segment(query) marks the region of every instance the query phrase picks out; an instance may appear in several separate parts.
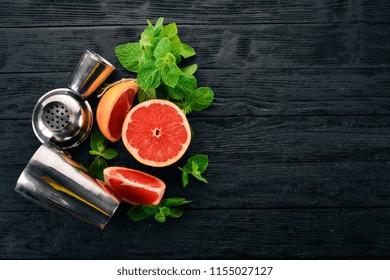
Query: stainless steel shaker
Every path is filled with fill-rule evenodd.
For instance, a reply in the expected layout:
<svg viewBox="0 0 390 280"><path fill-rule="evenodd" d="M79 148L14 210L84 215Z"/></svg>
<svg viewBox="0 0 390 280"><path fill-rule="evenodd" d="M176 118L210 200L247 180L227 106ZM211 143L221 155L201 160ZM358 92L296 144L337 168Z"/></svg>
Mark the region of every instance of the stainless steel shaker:
<svg viewBox="0 0 390 280"><path fill-rule="evenodd" d="M120 201L110 189L105 186L103 182L98 181L89 176L86 170L73 160L63 149L74 147L86 139L90 133L93 122L93 114L90 106L86 98L92 94L115 69L113 65L97 54L87 49L84 53L73 73L68 88L61 88L52 90L43 95L38 101L34 109L32 117L32 124L34 132L39 140L43 143L33 156L18 179L15 190L27 198L47 208L56 210L62 213L102 228L106 225L119 205Z"/></svg>
<svg viewBox="0 0 390 280"><path fill-rule="evenodd" d="M92 94L116 68L101 56L87 49L83 54L71 77L69 84L69 88L61 88L52 90L43 95L38 101L34 109L32 117L32 124L34 132L37 137L41 142L50 141L65 149L71 148L76 146L86 139L91 130L93 122L93 114L90 106L86 98Z"/></svg>

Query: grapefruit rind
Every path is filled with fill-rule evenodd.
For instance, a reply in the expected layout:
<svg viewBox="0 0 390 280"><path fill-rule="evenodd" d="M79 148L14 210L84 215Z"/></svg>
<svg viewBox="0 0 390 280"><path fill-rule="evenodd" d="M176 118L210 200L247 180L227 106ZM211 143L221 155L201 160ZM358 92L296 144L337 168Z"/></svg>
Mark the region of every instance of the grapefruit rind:
<svg viewBox="0 0 390 280"><path fill-rule="evenodd" d="M154 167L163 167L168 166L178 161L184 154L188 148L191 141L191 131L189 123L185 115L179 107L170 101L158 99L153 99L146 101L142 102L132 108L127 115L123 124L122 133L122 140L126 148L133 157L142 164ZM148 107L153 104L167 105L175 109L176 113L180 116L183 122L181 124L185 129L187 136L185 143L182 143L182 148L177 155L165 161L158 161L146 159L141 156L138 149L132 146L129 142L127 138L128 125L131 121L132 116L139 109L144 107ZM151 133L155 133L155 128L151 129Z"/></svg>

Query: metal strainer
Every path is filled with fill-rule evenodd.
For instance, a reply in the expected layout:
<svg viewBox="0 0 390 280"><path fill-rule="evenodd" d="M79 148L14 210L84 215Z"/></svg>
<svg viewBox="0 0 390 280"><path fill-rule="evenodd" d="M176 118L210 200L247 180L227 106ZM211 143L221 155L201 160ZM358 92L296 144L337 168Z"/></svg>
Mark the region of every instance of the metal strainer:
<svg viewBox="0 0 390 280"><path fill-rule="evenodd" d="M91 130L93 122L93 114L90 106L86 99L89 95L97 89L103 82L116 68L103 58L90 50L86 50L73 73L69 86L71 88L61 88L52 90L43 95L38 101L34 109L32 117L32 124L34 132L37 137L41 142L50 141L65 149L74 147L86 139Z"/></svg>

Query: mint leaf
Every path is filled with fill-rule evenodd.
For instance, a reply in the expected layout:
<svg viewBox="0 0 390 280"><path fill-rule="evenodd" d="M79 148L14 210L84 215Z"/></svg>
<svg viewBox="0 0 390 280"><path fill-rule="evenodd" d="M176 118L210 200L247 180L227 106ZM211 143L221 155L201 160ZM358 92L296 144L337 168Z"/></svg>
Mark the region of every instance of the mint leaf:
<svg viewBox="0 0 390 280"><path fill-rule="evenodd" d="M209 107L212 103L214 98L214 94L212 90L208 87L200 87L194 91L189 93L186 98L186 104L190 106L192 110L197 111L201 111Z"/></svg>
<svg viewBox="0 0 390 280"><path fill-rule="evenodd" d="M169 51L170 53L171 47L171 41L167 38L163 37L158 43L154 51L154 57L157 59L163 58Z"/></svg>
<svg viewBox="0 0 390 280"><path fill-rule="evenodd" d="M100 158L96 158L92 163L89 169L89 174L96 178L100 179L100 180L104 181L104 179L103 170L108 167L107 163L104 159Z"/></svg>
<svg viewBox="0 0 390 280"><path fill-rule="evenodd" d="M199 170L202 174L207 169L208 165L208 156L203 154L199 154L189 158L187 163L184 168L185 169L193 171ZM192 169L195 163L197 167L197 169L196 170Z"/></svg>
<svg viewBox="0 0 390 280"><path fill-rule="evenodd" d="M182 175L183 187L186 187L188 183L188 174L190 174L197 179L205 183L209 183L208 182L201 174L206 171L206 170L208 166L208 156L203 154L199 154L189 158L187 162L183 168L178 168L182 171Z"/></svg>
<svg viewBox="0 0 390 280"><path fill-rule="evenodd" d="M193 75L196 71L198 67L198 65L197 64L193 64L193 65L188 66L181 69L183 71L184 75Z"/></svg>
<svg viewBox="0 0 390 280"><path fill-rule="evenodd" d="M139 89L138 92L138 101L139 103L143 102L147 100L156 99L156 90L154 89Z"/></svg>
<svg viewBox="0 0 390 280"><path fill-rule="evenodd" d="M108 160L115 158L118 154L118 151L113 148L106 148L101 154L102 157Z"/></svg>
<svg viewBox="0 0 390 280"><path fill-rule="evenodd" d="M171 198L163 199L160 203L159 205L165 207L172 207L179 206L190 203L192 201L187 200L183 198L177 197L173 197Z"/></svg>
<svg viewBox="0 0 390 280"><path fill-rule="evenodd" d="M140 87L144 89L153 89L158 87L161 83L161 79L159 71L154 65L154 63L152 64L146 64L142 66L140 71L137 76L137 82Z"/></svg>
<svg viewBox="0 0 390 280"><path fill-rule="evenodd" d="M145 47L152 46L152 41L154 37L155 33L154 28L150 26L148 26L141 34L140 42L140 46L145 49Z"/></svg>
<svg viewBox="0 0 390 280"><path fill-rule="evenodd" d="M171 23L165 26L164 25L163 32L163 36L168 38L171 39L177 36L178 30L176 24L177 23Z"/></svg>
<svg viewBox="0 0 390 280"><path fill-rule="evenodd" d="M183 212L183 210L174 208L172 208L169 215L168 216L168 217L173 218L178 218L182 216Z"/></svg>
<svg viewBox="0 0 390 280"><path fill-rule="evenodd" d="M159 206L153 205L144 205L143 207L143 211L148 214L153 215L160 213L160 209Z"/></svg>
<svg viewBox="0 0 390 280"><path fill-rule="evenodd" d="M168 92L170 98L177 100L181 100L185 98L188 92L191 92L195 90L197 85L197 81L195 77L191 75L181 75L175 88L171 88L169 87L167 88Z"/></svg>
<svg viewBox="0 0 390 280"><path fill-rule="evenodd" d="M153 214L146 213L142 205L135 205L137 206L133 206L127 213L128 216L135 222L137 222L148 218L152 216Z"/></svg>
<svg viewBox="0 0 390 280"><path fill-rule="evenodd" d="M162 214L163 212L164 216L169 216L171 212L170 208L166 207L161 207L160 210Z"/></svg>
<svg viewBox="0 0 390 280"><path fill-rule="evenodd" d="M195 55L196 53L194 49L188 45L183 43L182 43L180 48L180 52L181 56L184 56L182 57L187 58Z"/></svg>
<svg viewBox="0 0 390 280"><path fill-rule="evenodd" d="M208 182L205 178L201 176L200 172L192 172L191 174L197 179L205 183L209 183Z"/></svg>
<svg viewBox="0 0 390 280"><path fill-rule="evenodd" d="M102 156L102 155L99 151L95 150L90 150L89 153L91 155Z"/></svg>
<svg viewBox="0 0 390 280"><path fill-rule="evenodd" d="M115 48L115 53L120 63L125 69L129 71L138 73L139 71L139 63L141 56L141 51L140 44L141 43L138 42L134 43L129 43L120 45L116 47Z"/></svg>
<svg viewBox="0 0 390 280"><path fill-rule="evenodd" d="M92 131L90 139L90 144L91 150L100 151L102 151L101 150L103 146L103 151L107 144L107 140L103 135L98 128L97 128Z"/></svg>
<svg viewBox="0 0 390 280"><path fill-rule="evenodd" d="M157 21L154 27L154 29L156 32L163 28L163 25L164 17L160 17Z"/></svg>
<svg viewBox="0 0 390 280"><path fill-rule="evenodd" d="M172 64L164 64L162 68L160 70L161 77L164 83L170 87L174 88L177 84L179 79L179 77L182 73L180 69L175 63L170 63Z"/></svg>
<svg viewBox="0 0 390 280"><path fill-rule="evenodd" d="M163 213L159 213L154 216L155 220L161 223L164 223L166 220L165 215Z"/></svg>

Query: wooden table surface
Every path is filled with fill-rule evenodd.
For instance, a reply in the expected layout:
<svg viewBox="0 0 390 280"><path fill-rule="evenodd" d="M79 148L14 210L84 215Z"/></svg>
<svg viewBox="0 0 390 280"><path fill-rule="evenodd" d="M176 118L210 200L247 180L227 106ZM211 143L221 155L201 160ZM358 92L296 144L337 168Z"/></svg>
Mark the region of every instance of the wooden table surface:
<svg viewBox="0 0 390 280"><path fill-rule="evenodd" d="M0 259L216 259L254 258L258 259L303 258L390 258L390 2L386 0L324 0L280 1L267 0L159 1L86 1L17 0L0 2L0 179ZM120 151L119 157L109 163L140 169L161 177L168 185L167 196L181 196L194 201L185 208L184 217L161 224L151 220L134 223L125 215L130 206L122 205L104 231L79 222L67 219L30 202L14 192L15 182L30 158L40 145L33 132L30 121L33 108L39 97L49 90L65 86L84 49L90 48L118 66L110 81L131 75L120 67L114 53L114 46L131 41L137 41L149 18L153 21L164 15L166 23L177 22L181 39L196 49L198 55L190 61L200 66L196 75L199 86L211 86L215 93L215 102L207 111L190 114L189 119L195 132L195 137L185 157L198 153L207 153L211 160L205 176L209 181L208 185L193 181L185 190L180 185L180 174L176 165L164 169L147 168L137 163L124 149L120 142L113 145ZM88 154L88 142L70 151L76 160L87 165L93 160ZM98 100L94 95L88 100L95 109Z"/></svg>

